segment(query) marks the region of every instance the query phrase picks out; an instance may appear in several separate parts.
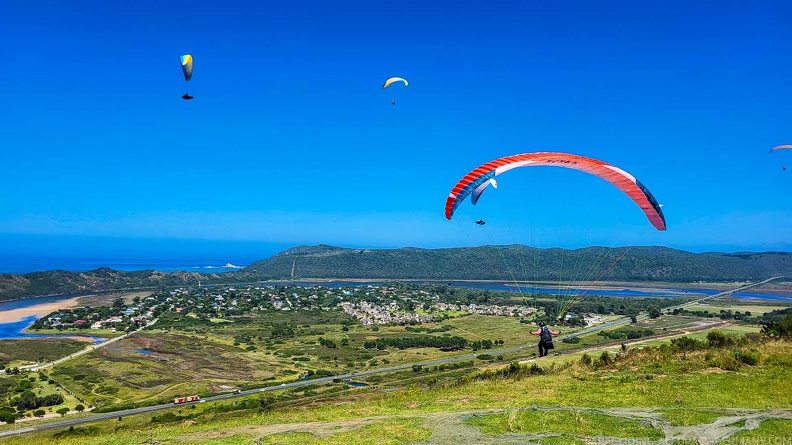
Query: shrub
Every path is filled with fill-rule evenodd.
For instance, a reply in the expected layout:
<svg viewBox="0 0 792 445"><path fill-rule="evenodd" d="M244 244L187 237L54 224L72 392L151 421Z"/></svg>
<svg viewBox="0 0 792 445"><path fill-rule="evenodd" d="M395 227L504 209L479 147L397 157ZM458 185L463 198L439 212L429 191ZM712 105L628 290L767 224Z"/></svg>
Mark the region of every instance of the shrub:
<svg viewBox="0 0 792 445"><path fill-rule="evenodd" d="M707 341L709 346L716 348L721 348L735 345L736 342L734 336L724 333L720 331L712 331L707 334Z"/></svg>
<svg viewBox="0 0 792 445"><path fill-rule="evenodd" d="M746 352L738 351L735 354L735 358L739 361L745 364L753 366L759 363L760 357L759 353L750 351Z"/></svg>

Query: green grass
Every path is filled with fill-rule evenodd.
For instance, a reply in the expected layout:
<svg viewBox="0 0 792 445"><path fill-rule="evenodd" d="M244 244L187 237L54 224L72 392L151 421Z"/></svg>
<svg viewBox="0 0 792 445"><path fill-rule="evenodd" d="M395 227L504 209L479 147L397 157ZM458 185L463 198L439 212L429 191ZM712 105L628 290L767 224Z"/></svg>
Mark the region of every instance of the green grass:
<svg viewBox="0 0 792 445"><path fill-rule="evenodd" d="M24 364L32 364L41 361L51 361L71 354L79 351L89 346L91 343L65 338L58 338L36 339L24 339L4 340L0 341L0 363L2 363L7 367L13 367L20 366Z"/></svg>
<svg viewBox="0 0 792 445"><path fill-rule="evenodd" d="M730 310L734 312L738 311L744 313L747 311L751 312L753 316L759 316L763 314L777 310L783 309L790 306L789 304L757 304L752 302L751 304L740 304L722 301L713 301L706 304L697 304L686 307L687 310L692 311L708 311L711 313L718 314L722 310Z"/></svg>
<svg viewBox="0 0 792 445"><path fill-rule="evenodd" d="M319 437L310 433L299 432L278 434L263 437L259 443L263 445L301 445L309 443L313 445L396 445L416 443L427 439L431 435L431 430L421 427L421 418L402 418L379 422L346 432L340 432L327 437Z"/></svg>
<svg viewBox="0 0 792 445"><path fill-rule="evenodd" d="M588 434L595 428L620 429L641 437L657 434L638 423L620 426L621 418L611 418L593 421L584 408L634 408L676 410L684 409L705 411L712 408L779 409L792 409L792 381L787 377L792 358L792 343L777 342L757 347L763 355L762 365L745 367L736 372L721 372L676 371L650 379L636 378L640 371L609 369L597 370L575 367L555 373L515 379L504 378L431 389L409 386L396 392L382 393L372 389L363 388L339 395L332 399L276 409L262 414L248 411L219 414L211 412L213 403L197 404L195 424L155 425L150 424L151 414L125 417L123 422L105 421L90 424L100 429L89 437L59 442L66 443L140 443L152 437L159 440L182 438L189 434L198 437L223 431L230 436L243 435L249 437L251 427L266 429L267 425L316 422L325 423L380 416L402 416L419 417L424 414L444 412L459 412L473 410L505 410L512 412L531 407L550 406L568 409L550 414L567 418L545 420L559 426L559 434ZM53 443L53 431L7 439L9 444ZM512 424L527 431L541 421L536 410L529 409ZM787 423L768 423L756 437L770 437L774 434L787 434Z"/></svg>
<svg viewBox="0 0 792 445"><path fill-rule="evenodd" d="M679 409L675 410L662 410L663 417L673 425L678 426L687 426L712 423L714 421L719 417L723 416L723 414L709 411L685 409Z"/></svg>
<svg viewBox="0 0 792 445"><path fill-rule="evenodd" d="M776 419L763 421L758 428L748 431L740 431L728 439L719 443L726 445L733 445L755 443L787 443L792 440L792 420L777 420Z"/></svg>
<svg viewBox="0 0 792 445"><path fill-rule="evenodd" d="M31 390L36 396L41 397L57 393L62 395L64 399L64 403L58 405L47 407L41 407L48 413L55 412L60 408L67 407L71 410L81 402L72 395L53 384L49 384L47 380L41 381L37 372L29 375L4 375L0 376L0 385L4 390L0 392L0 406L7 397L12 399L20 394L14 391L20 380L33 378ZM26 412L32 414L35 409Z"/></svg>
<svg viewBox="0 0 792 445"><path fill-rule="evenodd" d="M493 435L499 435L511 433L526 434L540 434L555 433L579 436L606 436L624 438L641 438L655 440L664 438L662 431L644 423L629 419L611 416L591 411L545 410L532 409L475 417L466 421L466 424L477 426L486 434Z"/></svg>
<svg viewBox="0 0 792 445"><path fill-rule="evenodd" d="M709 332L714 331L719 331L727 334L731 334L742 335L746 333L753 332L760 332L762 328L758 326L744 325L730 325L732 326L715 328L709 330L697 332L686 335L688 337L700 340L705 340Z"/></svg>
<svg viewBox="0 0 792 445"><path fill-rule="evenodd" d="M55 335L62 335L66 336L70 335L93 336L104 338L114 338L123 335L123 331L112 332L111 328L103 329L77 328L71 327L62 329L48 328L28 329L26 332L38 334Z"/></svg>
<svg viewBox="0 0 792 445"><path fill-rule="evenodd" d="M541 439L537 442L541 445L588 445L590 442L585 441L575 437L566 435L559 435L561 436L549 437Z"/></svg>

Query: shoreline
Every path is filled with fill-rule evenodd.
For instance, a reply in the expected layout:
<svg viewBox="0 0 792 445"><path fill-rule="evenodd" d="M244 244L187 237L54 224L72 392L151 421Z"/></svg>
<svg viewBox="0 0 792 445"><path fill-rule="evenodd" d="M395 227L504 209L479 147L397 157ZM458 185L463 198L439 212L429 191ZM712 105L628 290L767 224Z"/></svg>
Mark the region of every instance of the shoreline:
<svg viewBox="0 0 792 445"><path fill-rule="evenodd" d="M0 324L19 322L29 317L34 316L38 319L58 310L74 308L79 306L79 297L74 297L53 302L43 303L22 308L18 308L5 311L0 311Z"/></svg>
<svg viewBox="0 0 792 445"><path fill-rule="evenodd" d="M582 281L567 282L545 281L474 280L466 279L432 279L410 278L301 278L297 279L288 279L261 281L256 283L240 283L244 284L259 284L276 283L280 284L297 283L336 283L340 282L361 283L408 282L419 282L437 284L464 283L499 284L509 287L532 285L538 287L557 287L560 283L563 288L574 288L582 286L604 290L633 290L666 292L673 289L694 290L700 289L711 290L726 290L753 283L753 281L737 282L682 282L614 281L602 281L592 284ZM792 292L792 284L788 290L782 289L752 289L752 292L772 294L777 293L787 294ZM201 286L217 286L212 284Z"/></svg>
<svg viewBox="0 0 792 445"><path fill-rule="evenodd" d="M390 278L301 278L297 279L276 279L264 281L208 284L200 285L205 287L254 285L302 283L334 283L343 282L356 283L417 282L434 284L463 283L498 284L508 287L513 287L531 285L539 287L555 287L560 285L564 288L575 288L581 286L602 290L620 290L651 291L664 293L670 290L696 290L700 289L721 291L730 289L735 286L750 284L752 282L688 282L604 281L587 285L583 282L527 281L487 280L453 279ZM143 287L89 292L83 293L55 294L42 295L4 300L0 300L0 304L14 302L34 300L41 298L68 297L80 298L111 294L123 294L133 292L143 292L153 290L153 287ZM752 292L774 296L789 296L792 292L792 281L787 288L783 284L769 283L774 289L753 289ZM180 286L168 286L167 288L193 287L193 284ZM0 319L0 323L8 322Z"/></svg>

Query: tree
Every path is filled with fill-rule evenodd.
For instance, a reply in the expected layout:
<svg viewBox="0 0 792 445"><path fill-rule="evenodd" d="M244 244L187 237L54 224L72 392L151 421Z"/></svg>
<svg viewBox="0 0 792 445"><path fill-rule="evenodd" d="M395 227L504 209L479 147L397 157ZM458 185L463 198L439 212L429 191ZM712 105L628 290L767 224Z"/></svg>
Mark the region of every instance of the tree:
<svg viewBox="0 0 792 445"><path fill-rule="evenodd" d="M12 411L6 410L0 410L0 422L4 422L8 424L11 424L15 422L16 417Z"/></svg>
<svg viewBox="0 0 792 445"><path fill-rule="evenodd" d="M33 411L33 415L40 418L44 417L46 413L44 410L40 409Z"/></svg>
<svg viewBox="0 0 792 445"><path fill-rule="evenodd" d="M83 412L85 410L85 406L81 404L79 404L75 406L75 410L78 412Z"/></svg>
<svg viewBox="0 0 792 445"><path fill-rule="evenodd" d="M57 410L56 413L62 415L60 416L64 416L70 411L68 407L62 407Z"/></svg>
<svg viewBox="0 0 792 445"><path fill-rule="evenodd" d="M650 318L655 319L660 317L661 316L661 312L659 308L657 307L653 307L649 309L648 313Z"/></svg>

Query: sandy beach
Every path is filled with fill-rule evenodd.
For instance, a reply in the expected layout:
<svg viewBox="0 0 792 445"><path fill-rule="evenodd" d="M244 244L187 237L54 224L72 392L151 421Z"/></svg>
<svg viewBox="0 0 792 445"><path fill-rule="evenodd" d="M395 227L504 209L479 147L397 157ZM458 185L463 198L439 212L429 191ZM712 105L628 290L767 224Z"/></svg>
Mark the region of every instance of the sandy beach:
<svg viewBox="0 0 792 445"><path fill-rule="evenodd" d="M45 303L24 308L13 309L5 311L0 311L0 323L10 323L18 321L30 316L42 317L47 315L52 312L63 309L79 306L78 301L78 296L70 299L66 299L54 302Z"/></svg>

